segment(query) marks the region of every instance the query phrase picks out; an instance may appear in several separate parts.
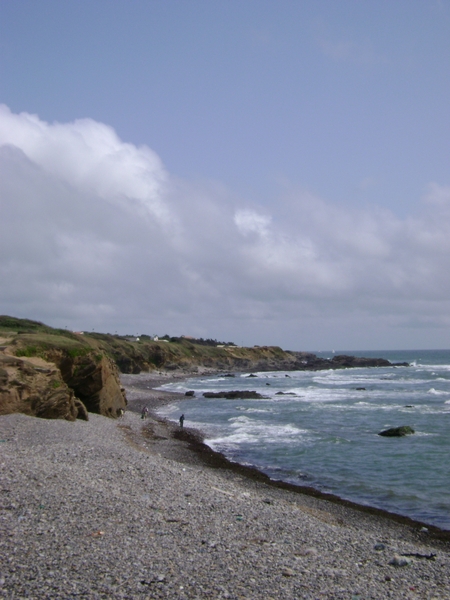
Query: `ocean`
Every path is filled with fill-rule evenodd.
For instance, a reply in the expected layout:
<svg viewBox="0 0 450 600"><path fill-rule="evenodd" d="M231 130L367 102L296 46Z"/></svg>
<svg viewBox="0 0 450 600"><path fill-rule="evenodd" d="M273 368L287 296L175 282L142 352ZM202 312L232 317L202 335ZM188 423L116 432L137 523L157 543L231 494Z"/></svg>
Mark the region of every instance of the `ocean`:
<svg viewBox="0 0 450 600"><path fill-rule="evenodd" d="M195 398L184 398L157 411L160 415L175 421L184 413L186 426L202 430L208 445L233 461L254 466L272 478L317 489L363 505L368 505L406 516L450 531L450 349L416 351L336 352L360 356L385 358L393 362L409 362L410 367L361 368L312 372L288 371L236 373L234 377L205 376L165 385L163 389L179 392L195 390ZM263 399L230 400L202 398L203 391L255 390L263 395ZM398 438L388 438L377 435L383 429L409 424L415 431L414 435ZM332 353L323 352L317 356L332 357Z"/></svg>

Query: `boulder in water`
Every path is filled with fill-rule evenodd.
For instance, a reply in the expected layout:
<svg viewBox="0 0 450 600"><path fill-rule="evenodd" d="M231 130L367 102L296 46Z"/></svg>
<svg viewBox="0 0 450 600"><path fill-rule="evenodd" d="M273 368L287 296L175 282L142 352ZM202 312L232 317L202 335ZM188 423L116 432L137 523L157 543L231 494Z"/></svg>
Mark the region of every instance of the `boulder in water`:
<svg viewBox="0 0 450 600"><path fill-rule="evenodd" d="M399 426L401 427L390 428L386 430L379 432L378 435L388 437L402 437L408 435L414 434L416 432L409 426Z"/></svg>
<svg viewBox="0 0 450 600"><path fill-rule="evenodd" d="M215 398L238 399L258 399L264 397L256 391L243 390L243 391L236 390L234 391L212 392L206 392L202 394L206 398Z"/></svg>

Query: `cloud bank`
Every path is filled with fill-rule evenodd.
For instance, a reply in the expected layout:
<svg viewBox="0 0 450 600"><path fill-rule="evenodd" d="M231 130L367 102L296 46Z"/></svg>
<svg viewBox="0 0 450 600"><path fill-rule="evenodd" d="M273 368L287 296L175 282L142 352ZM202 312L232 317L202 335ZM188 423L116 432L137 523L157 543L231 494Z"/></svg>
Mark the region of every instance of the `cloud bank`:
<svg viewBox="0 0 450 600"><path fill-rule="evenodd" d="M445 333L450 320L450 187L429 182L419 211L402 219L376 206L359 208L339 206L301 190L284 191L270 208L248 204L216 182L188 182L168 173L158 155L146 146L139 147L122 142L110 126L88 119L51 125L28 113L14 114L4 105L0 107L0 313L39 319L55 326L114 332L189 334L247 343L276 343L293 349L346 348L432 347L449 346Z"/></svg>

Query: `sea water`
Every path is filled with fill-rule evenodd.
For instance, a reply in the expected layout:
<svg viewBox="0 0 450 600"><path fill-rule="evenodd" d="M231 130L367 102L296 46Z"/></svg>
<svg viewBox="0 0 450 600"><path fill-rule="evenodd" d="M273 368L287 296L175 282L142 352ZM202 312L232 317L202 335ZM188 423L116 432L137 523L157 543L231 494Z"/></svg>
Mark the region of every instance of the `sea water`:
<svg viewBox="0 0 450 600"><path fill-rule="evenodd" d="M316 488L355 502L383 509L450 530L450 350L427 351L344 352L353 355L386 358L392 362L409 362L409 367L360 368L318 371L236 373L234 377L220 376L202 377L165 385L164 389L182 393L194 389L195 396L161 408L159 414L175 421L184 412L185 426L200 429L210 447L225 454L230 460L256 467L274 479ZM254 390L263 395L263 399L204 399L203 392ZM398 438L381 437L377 434L384 429L408 424L415 430L414 435ZM324 358L332 353L317 353Z"/></svg>

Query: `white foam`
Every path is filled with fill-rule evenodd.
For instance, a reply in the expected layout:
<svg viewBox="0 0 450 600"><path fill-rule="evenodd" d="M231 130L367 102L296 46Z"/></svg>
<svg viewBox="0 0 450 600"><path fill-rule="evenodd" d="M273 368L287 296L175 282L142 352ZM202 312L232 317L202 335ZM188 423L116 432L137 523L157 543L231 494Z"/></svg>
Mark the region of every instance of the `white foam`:
<svg viewBox="0 0 450 600"><path fill-rule="evenodd" d="M231 431L227 434L205 440L208 445L213 448L219 448L236 449L242 444L256 444L260 445L269 444L281 444L286 445L297 444L300 438L304 439L308 434L307 430L299 428L292 424L288 424L278 425L252 419L244 415L229 419Z"/></svg>
<svg viewBox="0 0 450 600"><path fill-rule="evenodd" d="M447 391L437 390L434 388L430 388L428 391L429 394L441 396L442 395L447 395L450 393Z"/></svg>
<svg viewBox="0 0 450 600"><path fill-rule="evenodd" d="M274 413L274 410L272 409L255 408L251 407L237 406L236 409L237 410L249 413Z"/></svg>

